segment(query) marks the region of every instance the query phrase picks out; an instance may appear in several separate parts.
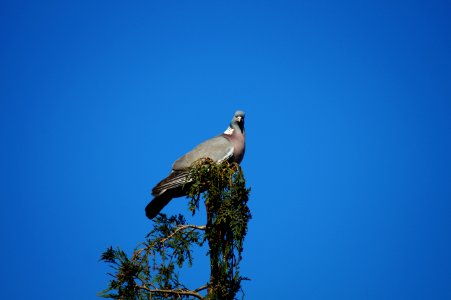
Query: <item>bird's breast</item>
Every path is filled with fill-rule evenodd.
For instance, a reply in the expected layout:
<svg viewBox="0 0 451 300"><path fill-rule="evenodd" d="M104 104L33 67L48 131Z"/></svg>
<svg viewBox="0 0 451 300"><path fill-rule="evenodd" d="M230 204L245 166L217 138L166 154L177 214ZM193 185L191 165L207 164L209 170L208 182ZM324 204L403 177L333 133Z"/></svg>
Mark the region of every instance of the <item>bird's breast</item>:
<svg viewBox="0 0 451 300"><path fill-rule="evenodd" d="M231 135L223 135L232 143L234 151L233 153L232 160L233 162L240 163L242 160L244 156L245 150L245 138L244 134L239 134L235 133Z"/></svg>

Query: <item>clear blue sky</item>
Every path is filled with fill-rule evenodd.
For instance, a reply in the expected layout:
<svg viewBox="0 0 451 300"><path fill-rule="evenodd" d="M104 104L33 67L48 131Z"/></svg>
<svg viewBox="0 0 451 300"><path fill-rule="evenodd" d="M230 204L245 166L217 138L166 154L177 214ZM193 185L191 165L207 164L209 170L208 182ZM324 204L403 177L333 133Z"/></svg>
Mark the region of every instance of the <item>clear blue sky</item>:
<svg viewBox="0 0 451 300"><path fill-rule="evenodd" d="M252 191L250 205L253 216L245 246L242 273L252 279L244 284L247 299L451 299L451 5L449 1L375 1L3 1L0 10L0 139L0 224L2 265L0 269L1 299L96 299L95 293L106 286L108 268L98 261L101 252L111 245L131 250L151 228L144 214L151 187L167 174L173 161L198 143L225 130L235 110L246 110L247 150L242 166ZM205 260L201 252L191 279L192 283L205 281ZM165 210L170 214L186 208L185 199L178 199Z"/></svg>

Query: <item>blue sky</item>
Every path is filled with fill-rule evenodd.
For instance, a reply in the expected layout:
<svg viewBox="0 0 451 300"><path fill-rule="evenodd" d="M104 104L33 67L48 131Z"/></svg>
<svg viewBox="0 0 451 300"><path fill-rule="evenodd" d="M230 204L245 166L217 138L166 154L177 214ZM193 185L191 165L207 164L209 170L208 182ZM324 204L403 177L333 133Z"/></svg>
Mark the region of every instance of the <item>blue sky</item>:
<svg viewBox="0 0 451 300"><path fill-rule="evenodd" d="M1 281L3 299L97 299L95 293L106 286L108 268L97 259L110 244L131 251L151 228L143 210L150 198L150 189L169 172L172 162L200 142L225 130L236 109L246 110L247 150L242 165L251 190L250 207L253 215L245 245L242 273L252 279L244 284L246 299L451 299L451 6L448 1L195 1L5 1L1 3L0 134L0 187ZM208 273L204 255L199 251L189 284L203 283ZM186 200L177 199L164 210L170 214L186 209ZM201 214L192 221L203 222Z"/></svg>

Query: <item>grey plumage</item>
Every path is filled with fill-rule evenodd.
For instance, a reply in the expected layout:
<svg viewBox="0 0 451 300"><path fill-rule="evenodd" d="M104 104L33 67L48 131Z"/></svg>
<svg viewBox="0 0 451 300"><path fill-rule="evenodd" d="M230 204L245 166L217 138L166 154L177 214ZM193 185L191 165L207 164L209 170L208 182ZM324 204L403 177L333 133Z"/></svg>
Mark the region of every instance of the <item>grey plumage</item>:
<svg viewBox="0 0 451 300"><path fill-rule="evenodd" d="M168 176L157 184L152 190L152 194L155 198L145 207L146 215L149 219L154 218L169 202L173 198L180 197L187 194L188 185L185 184L192 164L200 158L209 158L216 162L225 161L240 163L242 161L245 151L245 140L244 117L245 115L243 111L237 111L225 132L200 144L173 163L171 172Z"/></svg>

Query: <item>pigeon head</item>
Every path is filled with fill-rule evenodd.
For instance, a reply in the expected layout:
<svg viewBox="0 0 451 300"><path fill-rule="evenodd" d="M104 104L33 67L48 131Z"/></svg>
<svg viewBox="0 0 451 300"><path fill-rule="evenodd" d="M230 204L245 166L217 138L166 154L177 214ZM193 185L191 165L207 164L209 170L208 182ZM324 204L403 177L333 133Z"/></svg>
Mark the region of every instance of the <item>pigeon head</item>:
<svg viewBox="0 0 451 300"><path fill-rule="evenodd" d="M230 124L230 128L234 129L238 129L238 127L243 134L244 130L244 122L245 114L243 111L237 110L239 111L236 111L232 120Z"/></svg>

